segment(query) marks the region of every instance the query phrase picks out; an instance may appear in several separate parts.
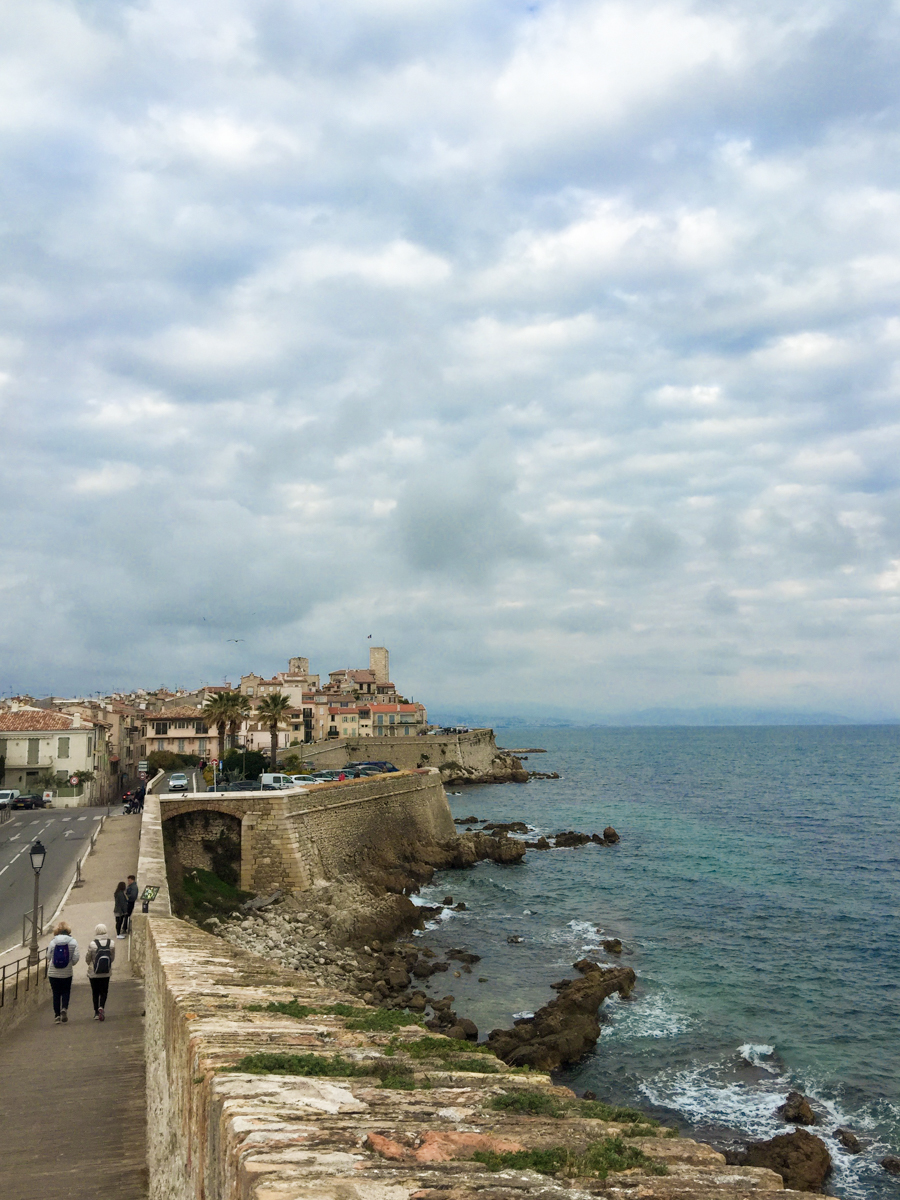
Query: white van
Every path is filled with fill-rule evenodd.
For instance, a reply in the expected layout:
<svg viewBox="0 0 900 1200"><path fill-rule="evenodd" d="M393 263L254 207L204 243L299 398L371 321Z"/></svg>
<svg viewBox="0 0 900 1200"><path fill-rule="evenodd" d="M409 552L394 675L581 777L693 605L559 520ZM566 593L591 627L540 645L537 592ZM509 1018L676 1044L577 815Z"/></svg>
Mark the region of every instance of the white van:
<svg viewBox="0 0 900 1200"><path fill-rule="evenodd" d="M18 797L21 793L18 789L2 789L0 792L0 808L8 808L12 801Z"/></svg>
<svg viewBox="0 0 900 1200"><path fill-rule="evenodd" d="M263 773L260 777L260 785L262 790L271 789L281 790L296 787L290 775L274 773Z"/></svg>

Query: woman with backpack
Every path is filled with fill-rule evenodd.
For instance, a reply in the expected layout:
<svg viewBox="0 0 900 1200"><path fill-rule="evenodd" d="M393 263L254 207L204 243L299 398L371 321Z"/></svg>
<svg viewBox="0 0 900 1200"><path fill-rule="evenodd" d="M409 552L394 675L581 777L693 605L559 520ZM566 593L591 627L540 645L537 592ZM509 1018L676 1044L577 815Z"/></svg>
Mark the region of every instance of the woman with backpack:
<svg viewBox="0 0 900 1200"><path fill-rule="evenodd" d="M86 954L87 975L91 986L95 1020L103 1021L105 1017L105 1009L111 972L115 954L115 948L107 932L107 927L103 923L96 925L94 938L89 945Z"/></svg>
<svg viewBox="0 0 900 1200"><path fill-rule="evenodd" d="M55 1023L66 1023L68 1019L67 1014L74 966L79 960L78 946L69 926L66 922L60 922L56 927L47 951L47 974L52 990Z"/></svg>
<svg viewBox="0 0 900 1200"><path fill-rule="evenodd" d="M114 895L114 910L117 938L125 938L126 934L124 931L126 926L128 911L128 899L125 881L120 881L117 886Z"/></svg>

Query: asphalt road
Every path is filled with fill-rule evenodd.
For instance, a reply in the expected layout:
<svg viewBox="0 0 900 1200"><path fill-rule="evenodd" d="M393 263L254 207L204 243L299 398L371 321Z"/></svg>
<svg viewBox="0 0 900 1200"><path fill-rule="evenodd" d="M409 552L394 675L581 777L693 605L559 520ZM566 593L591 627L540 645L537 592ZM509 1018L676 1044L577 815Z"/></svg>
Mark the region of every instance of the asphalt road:
<svg viewBox="0 0 900 1200"><path fill-rule="evenodd" d="M185 774L188 780L190 792L207 791L207 786L199 769L195 768L185 768L179 772L170 772L165 775L153 789L155 795L162 795L168 793L169 781L173 773L178 773Z"/></svg>
<svg viewBox="0 0 900 1200"><path fill-rule="evenodd" d="M40 899L44 906L45 927L56 911L75 873L76 862L87 850L91 833L107 810L105 806L96 808L77 808L15 811L11 820L0 824L0 955L21 943L23 914L32 911L34 876L28 851L38 837L47 851L40 877Z"/></svg>

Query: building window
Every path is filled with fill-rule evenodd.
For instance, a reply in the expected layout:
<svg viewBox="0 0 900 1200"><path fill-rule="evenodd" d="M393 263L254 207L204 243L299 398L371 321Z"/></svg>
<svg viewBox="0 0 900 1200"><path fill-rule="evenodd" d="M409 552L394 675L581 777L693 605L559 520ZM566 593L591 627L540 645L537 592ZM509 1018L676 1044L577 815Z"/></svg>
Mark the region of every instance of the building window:
<svg viewBox="0 0 900 1200"><path fill-rule="evenodd" d="M58 738L57 757L60 759L68 758L69 756L70 737L66 736Z"/></svg>
<svg viewBox="0 0 900 1200"><path fill-rule="evenodd" d="M166 735L168 732L168 722L156 722L154 731L157 736L162 735Z"/></svg>
<svg viewBox="0 0 900 1200"><path fill-rule="evenodd" d="M394 725L395 721L395 716L390 714L389 719L389 723Z"/></svg>
<svg viewBox="0 0 900 1200"><path fill-rule="evenodd" d="M36 738L29 738L27 741L27 765L36 765L39 761L39 747L40 739Z"/></svg>
<svg viewBox="0 0 900 1200"><path fill-rule="evenodd" d="M185 753L185 739L178 739L178 753Z"/></svg>
<svg viewBox="0 0 900 1200"><path fill-rule="evenodd" d="M157 750L161 751L165 749L165 741L161 739L157 741Z"/></svg>
<svg viewBox="0 0 900 1200"><path fill-rule="evenodd" d="M199 755L205 757L207 752L207 738L200 738L198 741L198 751Z"/></svg>
<svg viewBox="0 0 900 1200"><path fill-rule="evenodd" d="M88 736L86 747L86 752L87 756L91 756L93 749L93 738Z"/></svg>

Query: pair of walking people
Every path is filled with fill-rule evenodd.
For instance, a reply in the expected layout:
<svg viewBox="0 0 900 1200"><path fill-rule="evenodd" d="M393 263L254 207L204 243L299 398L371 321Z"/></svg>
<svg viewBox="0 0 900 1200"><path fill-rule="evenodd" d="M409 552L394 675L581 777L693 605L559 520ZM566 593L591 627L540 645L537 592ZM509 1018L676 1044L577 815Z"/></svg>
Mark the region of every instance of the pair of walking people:
<svg viewBox="0 0 900 1200"><path fill-rule="evenodd" d="M56 927L47 952L47 974L52 992L55 1024L67 1023L71 988L75 966L79 961L80 955L76 939L72 936L71 929L66 922L60 922ZM94 1019L102 1022L105 1018L105 1010L113 962L115 957L115 947L105 925L101 923L95 927L94 937L88 947L85 959L88 979L91 985L94 1014Z"/></svg>

